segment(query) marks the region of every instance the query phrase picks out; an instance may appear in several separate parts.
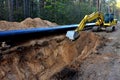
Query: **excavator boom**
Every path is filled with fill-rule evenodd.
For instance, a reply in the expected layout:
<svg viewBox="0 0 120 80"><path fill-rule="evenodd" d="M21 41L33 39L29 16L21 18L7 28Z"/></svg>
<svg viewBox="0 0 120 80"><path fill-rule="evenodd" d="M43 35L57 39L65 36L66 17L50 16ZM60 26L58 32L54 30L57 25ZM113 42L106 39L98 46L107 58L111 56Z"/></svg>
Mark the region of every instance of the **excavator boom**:
<svg viewBox="0 0 120 80"><path fill-rule="evenodd" d="M73 31L68 31L66 35L66 37L67 37L71 40L75 40L78 36L79 38L79 32L84 29L86 22L90 22L97 19L96 23L94 24L99 25L103 24L104 18L102 13L98 12L93 12L93 13L89 15L85 15L85 16L79 24L79 26Z"/></svg>
<svg viewBox="0 0 120 80"><path fill-rule="evenodd" d="M96 19L97 19L96 24L97 25L101 25L103 23L104 19L102 13L98 12L93 12L92 14L88 15L85 16L79 24L78 29L77 27L75 31L79 31L83 30L84 26L85 26L86 22L90 22Z"/></svg>

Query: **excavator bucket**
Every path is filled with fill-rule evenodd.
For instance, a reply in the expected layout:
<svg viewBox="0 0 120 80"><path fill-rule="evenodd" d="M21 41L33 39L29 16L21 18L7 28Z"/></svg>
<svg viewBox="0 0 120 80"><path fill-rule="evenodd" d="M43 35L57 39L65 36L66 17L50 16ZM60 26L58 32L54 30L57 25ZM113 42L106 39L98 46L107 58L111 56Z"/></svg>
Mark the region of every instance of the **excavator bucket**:
<svg viewBox="0 0 120 80"><path fill-rule="evenodd" d="M79 33L75 31L67 31L66 37L73 41L74 40L79 37Z"/></svg>

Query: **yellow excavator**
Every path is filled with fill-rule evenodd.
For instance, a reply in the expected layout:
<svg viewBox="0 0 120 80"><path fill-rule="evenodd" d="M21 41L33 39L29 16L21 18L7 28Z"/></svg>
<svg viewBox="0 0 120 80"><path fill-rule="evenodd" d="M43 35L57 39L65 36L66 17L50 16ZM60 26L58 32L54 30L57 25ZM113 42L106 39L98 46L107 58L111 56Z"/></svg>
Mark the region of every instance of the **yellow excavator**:
<svg viewBox="0 0 120 80"><path fill-rule="evenodd" d="M115 26L117 23L117 19L114 19L114 14L108 13L107 15L106 13L104 17L103 14L100 12L93 12L93 13L89 15L85 15L85 16L79 24L79 25L75 30L71 31L67 31L66 38L67 36L70 40L74 40L79 37L80 31L82 31L84 28L87 22L90 22L95 20L95 25L97 25L92 28L92 31L96 32L101 30L101 29L105 28L106 32L110 32L115 30Z"/></svg>

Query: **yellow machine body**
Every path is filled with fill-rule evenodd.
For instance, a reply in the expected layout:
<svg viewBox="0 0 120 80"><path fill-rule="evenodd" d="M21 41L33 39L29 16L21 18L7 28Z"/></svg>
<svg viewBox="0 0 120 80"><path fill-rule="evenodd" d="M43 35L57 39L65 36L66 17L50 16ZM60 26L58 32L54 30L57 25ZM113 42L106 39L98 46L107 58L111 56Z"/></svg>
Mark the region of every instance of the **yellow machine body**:
<svg viewBox="0 0 120 80"><path fill-rule="evenodd" d="M66 35L66 37L67 37L71 40L75 40L78 36L79 38L79 32L83 30L87 22L90 22L96 20L95 24L97 25L94 27L93 26L93 31L98 31L102 28L106 28L107 33L108 32L112 31L117 23L117 19L113 19L113 14L111 19L108 17L111 15L107 14L107 16L102 16L104 15L100 12L93 12L93 13L89 15L85 15L85 16L81 21L79 24L79 25L76 29L72 31L68 31Z"/></svg>

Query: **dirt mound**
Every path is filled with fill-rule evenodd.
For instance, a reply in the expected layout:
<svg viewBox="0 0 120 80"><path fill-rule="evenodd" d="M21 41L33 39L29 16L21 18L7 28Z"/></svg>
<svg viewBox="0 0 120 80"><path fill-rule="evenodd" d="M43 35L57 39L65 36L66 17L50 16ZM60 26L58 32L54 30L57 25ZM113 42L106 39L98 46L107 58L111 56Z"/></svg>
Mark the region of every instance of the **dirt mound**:
<svg viewBox="0 0 120 80"><path fill-rule="evenodd" d="M49 80L50 78L53 79L53 75L54 75L58 72L59 72L67 66L71 64L76 61L76 60L81 61L91 54L96 53L96 49L101 43L101 38L93 33L89 32L81 32L82 35L75 41L73 41L73 42L69 40L63 35L56 36L40 39L28 41L23 43L23 42L18 45L13 46L8 48L9 49L1 49L0 64L0 80Z"/></svg>
<svg viewBox="0 0 120 80"><path fill-rule="evenodd" d="M57 24L50 22L46 20L43 20L39 18L33 18L35 19L29 18L25 19L24 21L20 22L10 22L4 21L0 21L0 31L7 30L21 29L28 28L41 27L55 26L57 25Z"/></svg>
<svg viewBox="0 0 120 80"><path fill-rule="evenodd" d="M20 29L24 28L26 26L19 24L21 23L15 22L10 22L4 21L0 21L0 30L2 31L7 30Z"/></svg>
<svg viewBox="0 0 120 80"><path fill-rule="evenodd" d="M20 23L24 25L27 27L44 27L53 26L57 25L57 24L49 22L50 21L39 19L41 18L37 18L31 19L32 18L28 18L26 19Z"/></svg>

